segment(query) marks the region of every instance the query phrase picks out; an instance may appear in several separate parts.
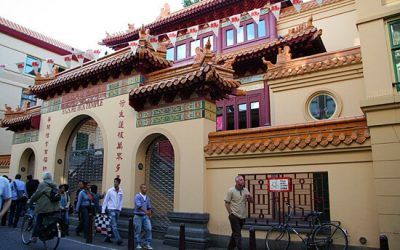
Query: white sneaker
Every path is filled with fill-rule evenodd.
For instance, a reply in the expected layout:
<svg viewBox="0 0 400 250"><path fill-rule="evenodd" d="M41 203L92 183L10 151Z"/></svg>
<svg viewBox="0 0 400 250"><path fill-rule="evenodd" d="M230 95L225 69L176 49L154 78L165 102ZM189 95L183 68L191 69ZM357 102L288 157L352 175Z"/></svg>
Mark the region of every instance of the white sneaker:
<svg viewBox="0 0 400 250"><path fill-rule="evenodd" d="M143 246L139 245L135 248L138 249L142 249L142 247Z"/></svg>
<svg viewBox="0 0 400 250"><path fill-rule="evenodd" d="M145 249L152 250L153 249L150 244L149 244L145 246Z"/></svg>

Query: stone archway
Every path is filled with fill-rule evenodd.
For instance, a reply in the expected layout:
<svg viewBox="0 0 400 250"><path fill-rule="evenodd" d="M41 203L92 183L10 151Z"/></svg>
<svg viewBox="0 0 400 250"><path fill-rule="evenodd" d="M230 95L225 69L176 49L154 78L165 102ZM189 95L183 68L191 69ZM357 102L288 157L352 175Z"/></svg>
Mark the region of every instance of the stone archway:
<svg viewBox="0 0 400 250"><path fill-rule="evenodd" d="M148 194L152 200L154 214L152 218L152 223L153 231L164 233L166 232L171 223L166 214L174 211L175 197L175 171L175 154L174 149L169 139L161 133L155 133L146 137L141 143L137 153L137 159L138 164L137 169L135 172L135 182L136 190L139 191L140 184L145 183L148 188Z"/></svg>
<svg viewBox="0 0 400 250"><path fill-rule="evenodd" d="M26 180L28 175L32 175L35 178L37 178L37 176L35 176L35 165L36 163L35 158L35 154L32 148L26 148L22 154L19 162L18 173L21 174L22 180Z"/></svg>
<svg viewBox="0 0 400 250"><path fill-rule="evenodd" d="M70 120L69 122L64 128L59 138L56 151L56 167L54 172L55 180L61 183L68 183L70 187L71 199L75 199L74 195L78 187L79 180L90 181L92 185L98 185L98 192L103 191L104 169L104 157L105 153L104 148L104 131L98 123L92 116L86 115L79 115Z"/></svg>

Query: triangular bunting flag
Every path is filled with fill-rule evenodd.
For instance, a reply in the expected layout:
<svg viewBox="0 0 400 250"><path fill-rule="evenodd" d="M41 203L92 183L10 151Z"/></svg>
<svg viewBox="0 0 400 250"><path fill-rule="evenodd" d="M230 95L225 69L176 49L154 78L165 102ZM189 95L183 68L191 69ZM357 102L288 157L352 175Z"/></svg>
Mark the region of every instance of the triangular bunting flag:
<svg viewBox="0 0 400 250"><path fill-rule="evenodd" d="M173 46L175 46L176 41L177 39L177 35L178 31L175 31L167 33L167 35L169 39Z"/></svg>
<svg viewBox="0 0 400 250"><path fill-rule="evenodd" d="M136 41L129 42L129 46L131 50L133 53L134 54L136 54L139 44L137 39Z"/></svg>
<svg viewBox="0 0 400 250"><path fill-rule="evenodd" d="M154 50L157 51L159 47L159 45L158 36L150 36L149 41Z"/></svg>
<svg viewBox="0 0 400 250"><path fill-rule="evenodd" d="M303 1L301 0L290 0L292 4L297 12L300 12L302 8L302 5Z"/></svg>
<svg viewBox="0 0 400 250"><path fill-rule="evenodd" d="M237 15L233 15L229 17L229 19L232 24L235 28L235 29L239 29L240 26L241 14L235 14Z"/></svg>
<svg viewBox="0 0 400 250"><path fill-rule="evenodd" d="M16 63L19 73L22 74L24 69L25 63L23 62L19 62L21 63Z"/></svg>
<svg viewBox="0 0 400 250"><path fill-rule="evenodd" d="M258 25L260 17L261 12L260 8L256 9L254 9L249 12L249 14Z"/></svg>
<svg viewBox="0 0 400 250"><path fill-rule="evenodd" d="M39 62L37 61L33 61L32 63L32 67L34 71L35 74L37 74L39 70Z"/></svg>
<svg viewBox="0 0 400 250"><path fill-rule="evenodd" d="M53 72L54 60L49 58L49 59L46 60L49 71L49 73L52 73Z"/></svg>
<svg viewBox="0 0 400 250"><path fill-rule="evenodd" d="M95 60L97 61L100 55L101 51L102 50L97 49L95 50L93 50L93 55Z"/></svg>
<svg viewBox="0 0 400 250"><path fill-rule="evenodd" d="M80 65L82 66L84 61L84 57L83 53L80 53L76 55L77 58Z"/></svg>
<svg viewBox="0 0 400 250"><path fill-rule="evenodd" d="M209 26L212 30L216 37L217 35L218 37L218 34L220 26L220 21L218 20L213 21L208 23Z"/></svg>
<svg viewBox="0 0 400 250"><path fill-rule="evenodd" d="M272 12L276 19L277 20L279 20L280 16L281 8L281 2L277 2L279 3L272 4L270 7L271 12Z"/></svg>
<svg viewBox="0 0 400 250"><path fill-rule="evenodd" d="M70 68L71 67L72 55L68 55L64 57L64 61L65 61L67 67Z"/></svg>
<svg viewBox="0 0 400 250"><path fill-rule="evenodd" d="M322 5L324 1L325 0L317 0L315 1L319 4L317 5Z"/></svg>
<svg viewBox="0 0 400 250"><path fill-rule="evenodd" d="M199 28L199 25L196 25L188 28L188 32L191 37L193 40L197 40Z"/></svg>

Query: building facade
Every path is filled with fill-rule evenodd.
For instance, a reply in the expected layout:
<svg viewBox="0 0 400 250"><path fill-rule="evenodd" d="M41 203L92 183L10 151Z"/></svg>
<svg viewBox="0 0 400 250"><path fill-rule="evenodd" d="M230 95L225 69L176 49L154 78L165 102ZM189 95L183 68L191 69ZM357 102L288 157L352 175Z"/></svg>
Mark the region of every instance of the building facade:
<svg viewBox="0 0 400 250"><path fill-rule="evenodd" d="M238 174L243 176L256 201L247 205L249 215L244 226L257 228L257 238L263 239L268 228L283 221L287 201L299 208L292 222L297 228L307 230L311 225L303 221L307 211L316 210L323 212L323 220L339 221L349 234L349 243L353 248L374 249L379 248L379 234L386 234L394 250L399 245L398 232L398 152L397 128L399 123L398 94L396 87L396 42L389 43L391 37L397 37L396 17L400 6L398 1L381 1L325 0L321 6L315 1L305 2L298 13L288 0L283 2L279 19L275 18L267 2L255 0L234 0L224 1L206 0L174 13L163 10L158 20L140 29L105 38L101 43L117 51L94 62L46 77L39 76L29 91L44 101L41 106L22 111L8 110L1 125L15 132L18 143L14 143L11 156L12 174L32 172L37 176L44 171L53 171L57 182L68 183L75 189L78 180L85 179L95 183L103 190L112 185L115 176L121 177L125 195L124 208L133 208L133 197L142 182L147 184L155 206L154 230L162 234L168 244L173 242L177 221L187 221L192 246L224 245L231 232L224 205L224 196ZM288 180L290 184L283 192L275 192L266 184L274 179ZM239 26L235 27L228 17L241 13ZM197 39L193 39L187 29L199 25ZM260 8L260 17L257 23L250 15L251 11ZM176 31L175 42L169 42L167 34ZM28 151L36 156L33 164L29 166ZM156 34L158 45L156 50L151 43ZM209 23L219 19L217 30ZM134 49L128 47L129 41L137 41ZM28 142L24 138L33 136L37 139ZM382 46L375 47L377 40Z"/></svg>
<svg viewBox="0 0 400 250"><path fill-rule="evenodd" d="M32 63L39 62L39 72L44 75L50 71L46 61L48 59L53 59L55 66L59 67L60 72L72 66L73 68L79 64L74 59L69 66L65 61L63 56L81 52L83 52L63 43L15 23L0 16L0 64L5 65L4 69L0 70L0 86L2 93L0 100L0 117L3 118L5 111L5 105L12 107L23 106L23 102L29 102L32 107L42 103L35 96L24 94L24 90L35 84L35 75ZM13 141L13 133L1 127L0 132L1 143L0 144L0 154L10 154ZM23 63L21 71L18 68L17 63Z"/></svg>

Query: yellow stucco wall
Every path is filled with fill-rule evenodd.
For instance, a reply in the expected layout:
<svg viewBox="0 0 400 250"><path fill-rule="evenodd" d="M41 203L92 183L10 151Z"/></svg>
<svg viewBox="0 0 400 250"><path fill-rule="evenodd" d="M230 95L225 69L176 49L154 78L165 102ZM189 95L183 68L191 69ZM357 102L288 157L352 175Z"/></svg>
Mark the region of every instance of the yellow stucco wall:
<svg viewBox="0 0 400 250"><path fill-rule="evenodd" d="M211 214L210 218L209 229L212 234L230 235L230 227L224 204L224 196L229 187L234 186L234 179L237 174L250 174L308 172L327 171L329 180L329 192L331 220L341 221L343 228L347 229L350 236L349 245L360 245L359 238L363 236L367 238L368 244L363 246L378 247L378 221L376 217L376 208L374 188L371 184L373 180L373 171L370 150L362 151L312 154L312 152L297 154L292 153L266 154L262 157L255 158L233 157L231 159L222 157L214 160L211 156L207 162L207 211ZM266 232L258 232L256 237L265 238Z"/></svg>

